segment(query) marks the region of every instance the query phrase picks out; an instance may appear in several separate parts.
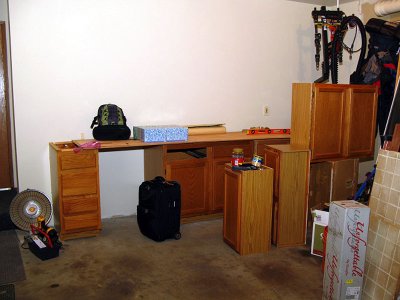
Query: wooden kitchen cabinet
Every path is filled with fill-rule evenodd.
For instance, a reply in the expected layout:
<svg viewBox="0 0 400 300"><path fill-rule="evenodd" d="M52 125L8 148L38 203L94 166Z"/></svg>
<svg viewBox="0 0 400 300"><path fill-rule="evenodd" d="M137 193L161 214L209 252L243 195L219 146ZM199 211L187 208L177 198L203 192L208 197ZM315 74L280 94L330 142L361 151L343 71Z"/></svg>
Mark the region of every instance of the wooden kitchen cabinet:
<svg viewBox="0 0 400 300"><path fill-rule="evenodd" d="M224 211L223 234L224 241L241 255L256 253L266 253L270 249L271 241L272 206L273 174L273 169L263 166L260 170L238 171L233 171L230 164L226 164L224 186L225 191L224 202L225 207Z"/></svg>
<svg viewBox="0 0 400 300"><path fill-rule="evenodd" d="M308 183L309 163L309 150L303 147L291 145L271 145L265 147L265 165L272 168L274 172L273 211L272 238L272 242L279 247L296 246L305 244L306 240L307 205L308 197Z"/></svg>
<svg viewBox="0 0 400 300"><path fill-rule="evenodd" d="M173 180L179 182L181 186L181 215L183 218L222 213L224 204L224 165L230 161L233 148L243 148L247 159L251 158L253 151L253 141L234 141L232 142L207 143L192 145L194 144L165 145L145 150L145 179L148 180L158 176L164 176L168 180Z"/></svg>
<svg viewBox="0 0 400 300"><path fill-rule="evenodd" d="M208 163L207 159L198 159L190 157L184 160L178 160L174 161L168 160L166 164L166 176L167 180L173 180L179 182L181 187L181 198L185 200L181 204L181 215L183 216L201 214L208 212L208 192L209 180Z"/></svg>
<svg viewBox="0 0 400 300"><path fill-rule="evenodd" d="M182 206L181 215L183 219L188 220L193 217L196 220L203 217L222 216L224 205L224 182L225 164L231 162L232 151L235 147L244 149L245 161L251 161L254 151L263 156L265 144L284 143L289 143L289 138L272 138L269 136L264 138L248 136L245 135L245 139L222 141L216 141L189 143L173 143L145 148L144 152L145 180L150 180L157 176L163 176L168 180L174 180L179 182L181 186Z"/></svg>
<svg viewBox="0 0 400 300"><path fill-rule="evenodd" d="M213 212L222 212L224 205L224 180L225 164L231 162L232 152L233 148L239 148L243 149L245 161L250 161L252 157L253 153L253 141L238 141L233 143L229 142L219 143L211 147L212 153L212 164L213 168L212 173L212 188L211 203L210 210Z"/></svg>
<svg viewBox="0 0 400 300"><path fill-rule="evenodd" d="M50 143L50 157L52 185L54 220L55 226L62 240L72 238L97 235L101 229L100 196L98 170L98 153L97 149L83 149L78 152L74 152L75 145L70 142L60 143Z"/></svg>
<svg viewBox="0 0 400 300"><path fill-rule="evenodd" d="M171 180L179 182L181 189L181 217L183 218L204 215L210 211L210 191L212 174L210 173L211 165L211 148L206 144L200 143L195 145L191 144L171 144L152 147L145 149L144 154L145 173L144 176L145 180L151 180L157 176L163 176L167 180Z"/></svg>
<svg viewBox="0 0 400 300"><path fill-rule="evenodd" d="M332 84L306 83L294 83L292 92L291 144L305 147L311 150L311 160L315 161L333 158L362 157L369 157L373 155L374 151L378 94L376 86L364 85Z"/></svg>

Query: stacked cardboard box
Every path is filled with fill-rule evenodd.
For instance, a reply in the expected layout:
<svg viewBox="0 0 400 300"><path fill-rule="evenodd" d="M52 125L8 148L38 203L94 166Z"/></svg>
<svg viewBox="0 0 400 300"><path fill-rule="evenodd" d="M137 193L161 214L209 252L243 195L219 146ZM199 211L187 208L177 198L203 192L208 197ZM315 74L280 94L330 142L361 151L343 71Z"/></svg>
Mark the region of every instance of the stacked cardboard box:
<svg viewBox="0 0 400 300"><path fill-rule="evenodd" d="M334 160L317 163L312 163L310 167L310 179L309 202L309 207L313 207L322 204L337 200L341 200L350 199L357 192L358 176L358 169L359 163L358 159L343 159L339 160Z"/></svg>
<svg viewBox="0 0 400 300"><path fill-rule="evenodd" d="M329 229L327 240L323 285L323 299L351 299L356 300L361 298L364 275L364 267L367 245L367 239L369 222L370 208L365 205L353 200L345 200L343 201L333 201L330 206L328 227Z"/></svg>
<svg viewBox="0 0 400 300"><path fill-rule="evenodd" d="M329 217L329 212L321 209L316 209L312 211L313 221L312 241L311 244L311 254L322 257L324 253L323 252L323 234L325 229L328 225Z"/></svg>

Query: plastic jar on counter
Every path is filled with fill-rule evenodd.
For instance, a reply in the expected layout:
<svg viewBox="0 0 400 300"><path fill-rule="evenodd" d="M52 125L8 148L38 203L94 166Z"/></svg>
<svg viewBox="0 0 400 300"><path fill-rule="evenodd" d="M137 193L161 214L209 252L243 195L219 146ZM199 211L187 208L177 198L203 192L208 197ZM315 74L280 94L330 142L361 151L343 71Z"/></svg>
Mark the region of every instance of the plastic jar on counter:
<svg viewBox="0 0 400 300"><path fill-rule="evenodd" d="M239 148L234 148L232 152L232 157L231 162L232 166L238 166L242 164L243 164L244 160L244 154L243 149Z"/></svg>

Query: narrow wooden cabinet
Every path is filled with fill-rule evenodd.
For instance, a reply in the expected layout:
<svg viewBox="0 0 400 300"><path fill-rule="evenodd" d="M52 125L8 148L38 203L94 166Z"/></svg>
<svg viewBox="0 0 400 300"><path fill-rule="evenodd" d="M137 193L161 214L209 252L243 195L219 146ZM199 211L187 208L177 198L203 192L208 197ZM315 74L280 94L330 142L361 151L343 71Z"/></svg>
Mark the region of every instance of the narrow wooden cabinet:
<svg viewBox="0 0 400 300"><path fill-rule="evenodd" d="M376 87L367 85L330 84L308 83L294 83L292 93L291 144L303 146L311 150L311 160L319 160L333 158L360 157L367 157L372 156L374 152L377 106L378 96Z"/></svg>
<svg viewBox="0 0 400 300"><path fill-rule="evenodd" d="M253 154L253 141L238 141L236 142L226 142L217 144L211 147L212 155L212 164L213 168L212 173L212 190L210 210L213 212L222 212L224 205L224 180L225 164L231 162L232 152L233 148L240 148L244 151L245 161L250 161Z"/></svg>
<svg viewBox="0 0 400 300"><path fill-rule="evenodd" d="M223 229L223 240L241 255L256 253L265 253L269 251L271 243L272 202L272 193L273 169L263 166L261 170L241 171L233 171L228 163L225 168L225 182L224 187L225 191L224 204L225 202Z"/></svg>
<svg viewBox="0 0 400 300"><path fill-rule="evenodd" d="M100 198L99 183L98 160L98 153L97 149L82 149L78 152L74 152L75 145L69 141L64 143L50 143L50 156L52 187L54 219L55 226L62 240L72 238L97 235L101 228Z"/></svg>
<svg viewBox="0 0 400 300"><path fill-rule="evenodd" d="M305 244L306 240L307 207L308 195L309 152L309 150L301 147L290 145L271 145L265 147L265 165L274 169L273 214L272 237L273 243L279 247L295 246Z"/></svg>

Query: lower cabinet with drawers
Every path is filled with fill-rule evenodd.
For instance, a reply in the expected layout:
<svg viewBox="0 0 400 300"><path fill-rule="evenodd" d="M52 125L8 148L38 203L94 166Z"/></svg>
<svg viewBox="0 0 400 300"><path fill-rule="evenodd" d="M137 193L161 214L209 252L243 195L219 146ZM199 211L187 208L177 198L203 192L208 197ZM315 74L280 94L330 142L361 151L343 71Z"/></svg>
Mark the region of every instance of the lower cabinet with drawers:
<svg viewBox="0 0 400 300"><path fill-rule="evenodd" d="M150 180L157 176L162 176L169 180L179 181L181 188L181 215L184 222L205 219L215 216L222 216L224 205L224 176L225 164L230 162L233 148L240 148L244 150L245 160L250 161L254 153L264 156L264 146L275 144L286 144L290 143L290 137L286 135L262 136L253 136L238 132L216 135L189 136L188 141L178 142L171 142L147 143L136 140L110 141L101 144L100 149L89 149L82 146L94 140L79 140L64 142L50 142L50 165L53 208L55 226L62 240L97 235L101 229L101 219L98 153L102 151L114 151L138 149L144 150L144 180Z"/></svg>
<svg viewBox="0 0 400 300"><path fill-rule="evenodd" d="M62 240L73 238L97 235L101 227L100 200L98 164L98 153L97 149L82 149L78 152L74 152L75 145L70 142L60 143L51 143L50 154L54 219L55 226Z"/></svg>

